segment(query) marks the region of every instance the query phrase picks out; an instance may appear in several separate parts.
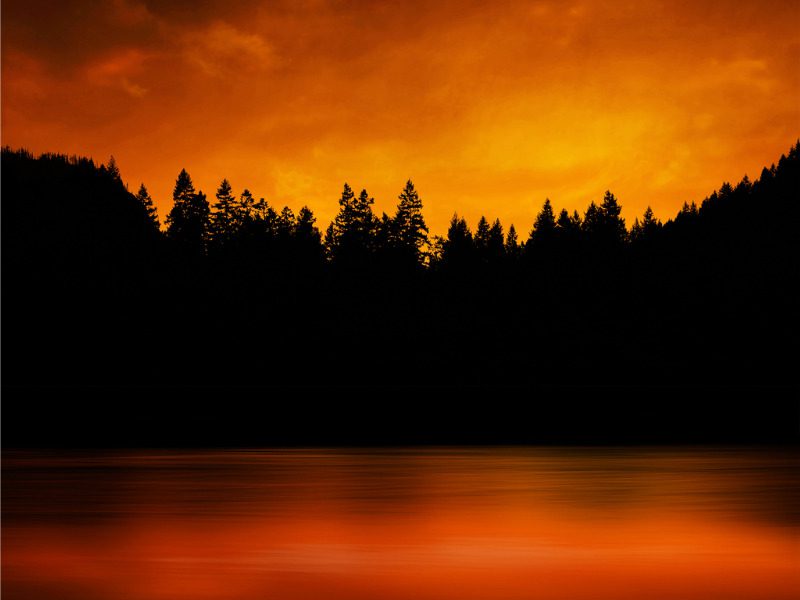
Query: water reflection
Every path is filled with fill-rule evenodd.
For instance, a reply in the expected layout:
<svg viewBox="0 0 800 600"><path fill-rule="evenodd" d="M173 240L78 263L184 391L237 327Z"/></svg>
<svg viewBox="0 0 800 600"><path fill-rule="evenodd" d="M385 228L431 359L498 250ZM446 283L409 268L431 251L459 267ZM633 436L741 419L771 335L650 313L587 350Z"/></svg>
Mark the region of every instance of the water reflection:
<svg viewBox="0 0 800 600"><path fill-rule="evenodd" d="M243 599L248 598L460 598L792 598L800 594L800 473L796 454L759 451L625 449L455 448L448 449L316 450L211 452L128 452L93 454L4 453L3 461L3 598Z"/></svg>

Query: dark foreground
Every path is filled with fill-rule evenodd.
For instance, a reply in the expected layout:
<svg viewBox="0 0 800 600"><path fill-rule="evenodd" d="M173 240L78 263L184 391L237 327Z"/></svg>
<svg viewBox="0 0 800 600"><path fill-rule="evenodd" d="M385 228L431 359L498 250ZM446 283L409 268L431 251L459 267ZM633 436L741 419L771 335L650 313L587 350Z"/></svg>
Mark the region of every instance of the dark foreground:
<svg viewBox="0 0 800 600"><path fill-rule="evenodd" d="M796 386L678 386L513 387L500 385L493 387L368 387L136 387L3 387L3 447L162 447L440 444L681 444L689 443L780 444L796 445L800 440L800 403Z"/></svg>

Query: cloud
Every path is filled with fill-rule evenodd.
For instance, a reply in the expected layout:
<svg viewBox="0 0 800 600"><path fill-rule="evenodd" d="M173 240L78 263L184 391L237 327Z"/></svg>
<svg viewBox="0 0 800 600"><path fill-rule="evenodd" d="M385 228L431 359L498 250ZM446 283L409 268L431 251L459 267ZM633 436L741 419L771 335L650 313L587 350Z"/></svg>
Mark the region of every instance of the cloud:
<svg viewBox="0 0 800 600"><path fill-rule="evenodd" d="M148 91L143 87L130 79L143 72L145 64L148 58L148 54L137 48L130 48L107 55L89 64L85 69L86 80L93 86L118 88L135 98L141 98Z"/></svg>
<svg viewBox="0 0 800 600"><path fill-rule="evenodd" d="M48 0L4 0L2 8L2 34L3 50L13 48L39 60L51 70L53 77L57 78L70 76L85 69L88 63L95 62L99 56L133 47L153 49L161 45L161 24L144 5L134 0L115 0L107 2L98 2L90 0L64 0L56 3Z"/></svg>
<svg viewBox="0 0 800 600"><path fill-rule="evenodd" d="M120 85L124 91L134 98L141 98L147 93L147 89L135 83L128 80L127 78L123 77L120 81Z"/></svg>
<svg viewBox="0 0 800 600"><path fill-rule="evenodd" d="M156 18L144 3L133 0L111 0L110 7L116 20L121 24L125 26L136 26L144 23L153 22Z"/></svg>
<svg viewBox="0 0 800 600"><path fill-rule="evenodd" d="M181 44L186 61L200 68L207 75L215 76L234 75L246 71L263 71L275 66L278 61L274 49L258 34L246 32L222 21L216 21L202 29L188 32L183 35Z"/></svg>

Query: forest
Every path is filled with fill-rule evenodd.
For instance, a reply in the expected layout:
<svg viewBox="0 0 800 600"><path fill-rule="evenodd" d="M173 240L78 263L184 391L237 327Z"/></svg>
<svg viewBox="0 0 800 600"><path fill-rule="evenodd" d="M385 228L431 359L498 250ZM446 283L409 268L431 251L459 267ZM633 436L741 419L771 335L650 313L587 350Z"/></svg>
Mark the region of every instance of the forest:
<svg viewBox="0 0 800 600"><path fill-rule="evenodd" d="M580 213L556 212L548 199L522 230L482 217L474 227L455 214L444 237L431 235L424 220L422 194L409 180L399 193L395 214L376 215L369 192L344 185L336 219L325 228L305 206L295 214L222 180L212 199L196 188L185 169L176 178L171 209L161 222L145 184L130 192L113 158L100 166L91 159L2 149L2 334L3 436L13 443L74 443L76 434L89 444L301 442L631 440L796 439L800 414L796 401L800 196L800 145L799 141L756 179L727 184L663 222L649 209L629 226L621 216L621 203L610 190Z"/></svg>

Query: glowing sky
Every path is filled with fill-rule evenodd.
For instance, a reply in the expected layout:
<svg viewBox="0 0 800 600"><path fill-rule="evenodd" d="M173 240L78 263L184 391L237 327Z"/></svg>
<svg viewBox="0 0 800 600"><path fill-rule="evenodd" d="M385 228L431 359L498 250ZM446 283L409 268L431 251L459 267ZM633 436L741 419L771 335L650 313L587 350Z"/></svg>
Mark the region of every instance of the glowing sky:
<svg viewBox="0 0 800 600"><path fill-rule="evenodd" d="M724 181L753 176L788 150L800 134L800 4L796 0L578 1L555 2L444 0L353 2L321 0L250 1L198 0L5 0L2 4L2 143L15 147L89 155L104 163L112 153L132 191L145 182L164 216L169 209L175 177L184 166L210 198L225 176L239 193L246 186L278 207L310 205L323 227L334 216L343 181L376 197L376 210L392 212L405 180L412 177L422 198L432 231L442 234L454 210L467 217L472 227L481 213L526 232L546 196L558 207L582 210L609 188L619 197L629 224L649 203L662 219L673 216L685 200L700 200Z"/></svg>

